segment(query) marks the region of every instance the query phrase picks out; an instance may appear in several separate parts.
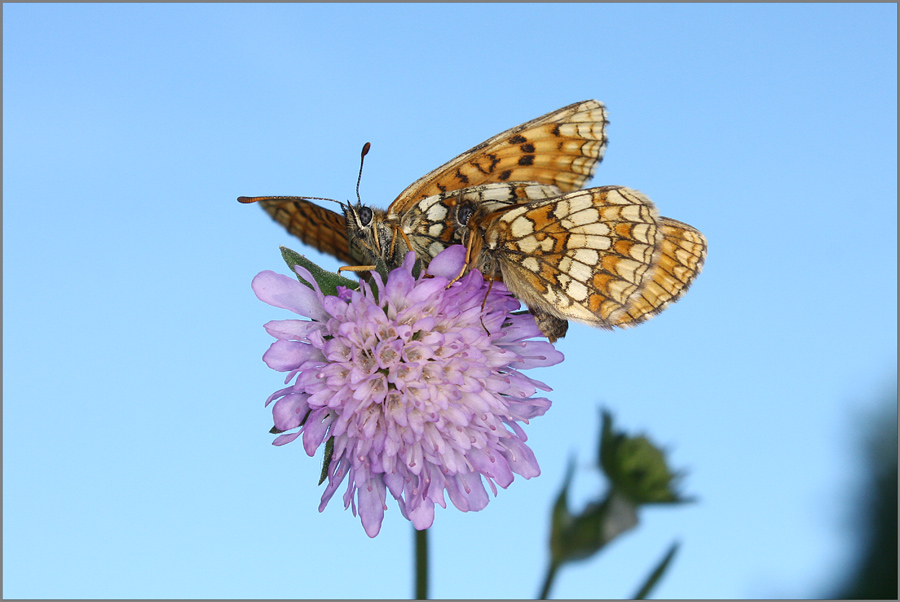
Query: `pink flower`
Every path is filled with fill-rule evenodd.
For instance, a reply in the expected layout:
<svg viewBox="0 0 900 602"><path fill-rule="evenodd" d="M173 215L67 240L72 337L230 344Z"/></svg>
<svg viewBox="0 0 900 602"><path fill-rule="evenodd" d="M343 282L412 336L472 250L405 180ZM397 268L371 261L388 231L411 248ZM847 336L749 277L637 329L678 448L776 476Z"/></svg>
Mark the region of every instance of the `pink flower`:
<svg viewBox="0 0 900 602"><path fill-rule="evenodd" d="M383 518L387 490L397 500L402 514L421 530L433 525L435 504L446 507L444 491L459 511L478 511L489 502L484 481L496 496L496 485L506 488L517 474L528 479L541 473L521 425L549 409L550 400L532 395L549 387L520 373L524 369L557 364L564 358L548 341L527 340L541 335L530 314L511 315L520 305L499 282L488 293L485 279L475 270L447 287L462 266L465 248L456 245L443 252L428 265L429 276L412 277L414 254L409 254L401 267L391 272L386 283L373 272L374 289L363 281L359 292L339 287L337 296L324 296L308 271L297 265L294 271L311 286L268 270L256 275L251 285L259 300L312 319L276 320L264 326L276 340L262 358L269 367L287 374L285 383L294 383L270 396L275 427L282 432L273 443L282 446L302 435L302 445L310 457L326 439L334 437L328 482L318 510L322 511L343 480L348 480L343 504L354 508L370 538L378 534Z"/></svg>

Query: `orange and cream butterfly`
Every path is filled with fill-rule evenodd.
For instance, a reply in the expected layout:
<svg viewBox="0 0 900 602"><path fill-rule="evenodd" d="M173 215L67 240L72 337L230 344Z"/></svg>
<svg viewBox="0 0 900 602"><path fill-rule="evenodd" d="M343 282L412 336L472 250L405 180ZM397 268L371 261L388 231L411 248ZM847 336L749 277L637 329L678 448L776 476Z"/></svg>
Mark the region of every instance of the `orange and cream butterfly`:
<svg viewBox="0 0 900 602"><path fill-rule="evenodd" d="M492 137L410 184L384 211L361 204L342 204L343 216L309 202L313 197L239 197L241 203L259 202L270 215L305 243L365 270L382 260L388 268L397 267L410 249L426 263L445 248L461 242L467 245L466 269L478 268L486 277L504 281L511 292L528 306L542 332L552 341L564 336L570 319L603 328L634 326L661 311L684 294L701 270L706 254L706 239L692 226L659 216L652 202L639 192L618 185L580 190L601 160L607 144L605 107L596 100L572 104Z"/></svg>
<svg viewBox="0 0 900 602"><path fill-rule="evenodd" d="M594 99L573 104L503 132L472 148L414 182L401 192L385 211L360 204L342 204L343 216L310 202L310 197L239 197L239 201L246 203L258 202L270 216L305 243L346 262L363 267L371 266L381 259L389 268L398 266L410 249L426 263L445 247L461 242L452 209L461 203L474 204L492 210L555 196L578 189L592 176L603 155L607 142L605 128L608 123L604 106Z"/></svg>
<svg viewBox="0 0 900 602"><path fill-rule="evenodd" d="M564 336L568 319L606 329L634 326L657 314L682 297L701 270L707 251L706 239L698 230L686 224L659 215L653 203L640 192L621 186L606 186L571 192L558 196L491 211L482 205L462 203L455 210L456 227L467 248L466 268L478 268L486 277L503 281L510 292L528 306L543 334L551 340Z"/></svg>

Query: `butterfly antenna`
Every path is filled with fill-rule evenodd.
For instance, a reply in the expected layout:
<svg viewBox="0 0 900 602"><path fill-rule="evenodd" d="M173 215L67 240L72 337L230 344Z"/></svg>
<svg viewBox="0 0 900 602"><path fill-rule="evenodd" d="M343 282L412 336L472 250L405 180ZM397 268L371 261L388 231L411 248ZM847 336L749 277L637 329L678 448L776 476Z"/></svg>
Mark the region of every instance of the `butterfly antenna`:
<svg viewBox="0 0 900 602"><path fill-rule="evenodd" d="M364 158L368 153L371 147L371 143L367 142L363 145L361 152L361 157L359 173L356 188L356 192L359 204L361 204L361 200L359 192L359 188L361 180Z"/></svg>

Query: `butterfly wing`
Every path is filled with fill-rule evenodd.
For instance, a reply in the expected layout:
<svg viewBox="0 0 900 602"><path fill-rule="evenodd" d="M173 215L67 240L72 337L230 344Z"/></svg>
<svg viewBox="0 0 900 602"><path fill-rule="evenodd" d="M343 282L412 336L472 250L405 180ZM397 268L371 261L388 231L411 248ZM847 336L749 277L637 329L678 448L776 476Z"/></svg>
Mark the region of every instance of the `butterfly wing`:
<svg viewBox="0 0 900 602"><path fill-rule="evenodd" d="M332 256L345 263L358 262L351 253L348 238L346 221L344 216L319 206L307 200L294 197L275 197L239 197L238 200L243 203L257 202L274 220L286 228L288 232L296 236L304 243Z"/></svg>
<svg viewBox="0 0 900 602"><path fill-rule="evenodd" d="M403 214L423 198L458 189L494 182L532 182L555 186L564 192L579 189L593 174L604 153L607 143L605 128L608 123L604 105L596 100L587 100L559 109L501 133L474 147L420 178L402 191L388 209L389 217Z"/></svg>
<svg viewBox="0 0 900 602"><path fill-rule="evenodd" d="M639 296L631 301L626 312L622 312L614 325L624 327L636 325L661 312L670 304L680 299L686 292L702 269L707 253L707 241L702 233L690 225L665 217L660 217L660 226L663 236L660 252L651 279L641 290Z"/></svg>
<svg viewBox="0 0 900 602"><path fill-rule="evenodd" d="M461 233L466 229L460 225L468 223L468 217L461 217L459 213L469 211L468 215L490 213L506 207L561 195L559 187L531 182L511 182L483 184L433 195L420 200L408 211L404 213L399 222L401 230L419 257L428 260L452 244L461 244Z"/></svg>
<svg viewBox="0 0 900 602"><path fill-rule="evenodd" d="M608 186L569 193L558 197L514 207L487 217L484 229L484 261L496 263L509 290L530 307L565 320L570 319L603 328L633 326L656 314L683 295L701 269L706 248L705 238L695 229L680 222L659 217L654 204L640 192L623 187Z"/></svg>

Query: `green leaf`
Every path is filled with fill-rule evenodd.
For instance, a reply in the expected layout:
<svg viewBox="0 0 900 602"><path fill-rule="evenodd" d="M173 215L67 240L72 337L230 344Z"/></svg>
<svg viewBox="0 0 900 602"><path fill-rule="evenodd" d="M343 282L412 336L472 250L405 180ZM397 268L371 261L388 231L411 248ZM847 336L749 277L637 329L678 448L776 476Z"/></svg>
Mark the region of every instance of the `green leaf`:
<svg viewBox="0 0 900 602"><path fill-rule="evenodd" d="M654 588L665 572L675 555L680 545L676 540L661 561L654 569L648 577L645 582L638 591L632 598L637 600L646 599L650 592Z"/></svg>
<svg viewBox="0 0 900 602"><path fill-rule="evenodd" d="M550 545L551 556L553 564L559 564L565 560L565 535L574 519L568 508L568 491L572 480L575 463L573 456L569 461L563 484L552 511Z"/></svg>
<svg viewBox="0 0 900 602"><path fill-rule="evenodd" d="M293 270L295 264L308 269L325 296L333 296L337 294L337 287L341 286L356 290L359 288L358 282L343 277L336 273L328 272L298 253L286 247L280 247L283 258L293 273L297 276L301 283L311 286L303 281Z"/></svg>
<svg viewBox="0 0 900 602"><path fill-rule="evenodd" d="M322 467L318 484L319 486L326 480L330 463L332 459L334 444L334 437L329 437L326 442Z"/></svg>
<svg viewBox="0 0 900 602"><path fill-rule="evenodd" d="M552 564L558 566L564 563L587 558L594 554L604 545L603 536L603 522L605 515L601 510L601 504L592 503L580 514L572 514L568 507L568 493L572 480L575 464L574 458L570 458L562 489L554 505L552 516L550 544Z"/></svg>

